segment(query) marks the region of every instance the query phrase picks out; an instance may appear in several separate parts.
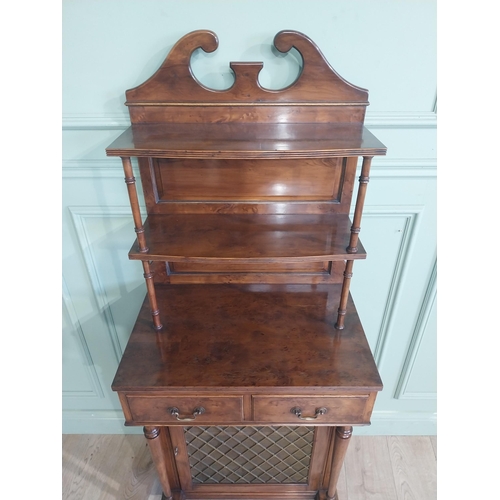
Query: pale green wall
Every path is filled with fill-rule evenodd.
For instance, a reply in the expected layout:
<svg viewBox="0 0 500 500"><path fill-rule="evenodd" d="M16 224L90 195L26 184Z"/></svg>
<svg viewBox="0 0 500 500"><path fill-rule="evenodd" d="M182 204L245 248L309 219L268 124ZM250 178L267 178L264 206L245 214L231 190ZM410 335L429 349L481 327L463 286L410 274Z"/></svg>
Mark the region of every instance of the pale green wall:
<svg viewBox="0 0 500 500"><path fill-rule="evenodd" d="M366 124L388 147L388 156L374 159L360 238L368 251L368 260L355 263L352 291L385 386L376 403L371 427L356 430L358 434L435 434L436 388L436 147L436 1L289 1L192 1L63 0L63 421L65 432L138 432L124 427L118 399L109 387L145 291L140 264L126 259L134 234L120 160L106 158L104 148L129 125L124 92L152 75L175 42L187 32L200 28L216 31L221 44L215 54L194 54L193 71L204 84L220 89L231 84L229 61L264 60L261 84L275 89L292 81L297 71L297 59L273 55L270 46L275 33L283 29L301 30L316 43L334 68L348 81L371 91Z"/></svg>

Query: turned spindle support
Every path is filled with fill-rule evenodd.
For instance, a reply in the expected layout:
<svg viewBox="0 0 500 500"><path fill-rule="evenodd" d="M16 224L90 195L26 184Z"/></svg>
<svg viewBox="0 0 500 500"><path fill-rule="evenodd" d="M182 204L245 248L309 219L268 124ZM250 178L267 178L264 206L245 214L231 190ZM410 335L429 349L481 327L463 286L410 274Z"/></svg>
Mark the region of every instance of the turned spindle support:
<svg viewBox="0 0 500 500"><path fill-rule="evenodd" d="M153 279L154 274L151 270L150 266L151 262L147 261L142 261L144 272L144 276L146 283L148 295L154 327L154 329L158 331L163 328L160 317L160 313L157 302L154 284Z"/></svg>
<svg viewBox="0 0 500 500"><path fill-rule="evenodd" d="M145 436L148 441L150 451L158 473L160 482L163 490L163 494L162 499L168 500L172 500L172 493L168 477L165 456L166 458L166 448L163 440L162 429L161 427L145 426L143 430Z"/></svg>
<svg viewBox="0 0 500 500"><path fill-rule="evenodd" d="M371 156L364 156L363 159L361 174L359 178L359 184L353 221L351 228L351 235L349 245L346 249L348 253L357 253L357 245L359 237L361 219L363 211L367 187L369 180L369 176L372 158Z"/></svg>
<svg viewBox="0 0 500 500"><path fill-rule="evenodd" d="M345 270L343 276L344 276L340 299L337 320L335 324L335 329L342 330L344 327L344 319L346 314L347 302L349 294L350 282L353 275L352 271L354 260L348 260L346 264Z"/></svg>
<svg viewBox="0 0 500 500"><path fill-rule="evenodd" d="M361 219L363 211L371 164L373 156L364 156L361 171L353 221L351 228L351 234L349 244L345 251L350 254L355 254L358 250L357 246L359 238ZM347 260L345 269L337 320L335 326L335 328L340 330L344 328L344 320L349 292L350 285L350 281L352 277L353 260Z"/></svg>
<svg viewBox="0 0 500 500"><path fill-rule="evenodd" d="M130 157L121 157L125 176L125 182L127 186L129 198L131 206L134 223L140 250L140 252L146 253L149 250L146 244L140 211L136 187L136 180L134 176Z"/></svg>
<svg viewBox="0 0 500 500"><path fill-rule="evenodd" d="M338 500L337 491L337 485L349 442L352 435L352 426L347 426L343 427L336 427L335 430L334 445L332 461L332 466L328 485L327 496L326 495L327 500Z"/></svg>
<svg viewBox="0 0 500 500"><path fill-rule="evenodd" d="M136 180L134 176L130 157L121 157L122 161L128 193L132 211L140 252L147 253L149 249L146 244L142 222L136 186ZM154 327L157 331L162 329L160 317L153 280L154 273L151 271L150 262L143 261L144 276L146 283L148 295Z"/></svg>

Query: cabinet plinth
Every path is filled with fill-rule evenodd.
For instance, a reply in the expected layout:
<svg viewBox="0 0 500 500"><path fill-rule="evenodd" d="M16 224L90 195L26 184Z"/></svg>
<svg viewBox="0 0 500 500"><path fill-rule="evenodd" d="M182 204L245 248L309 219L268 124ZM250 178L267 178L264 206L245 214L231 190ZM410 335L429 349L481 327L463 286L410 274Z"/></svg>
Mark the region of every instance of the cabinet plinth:
<svg viewBox="0 0 500 500"><path fill-rule="evenodd" d="M281 53L296 47L306 62L296 82L281 91L268 91L257 83L262 63L231 63L236 83L228 90L215 92L199 85L189 68L191 53L198 47L210 53L218 47L216 34L203 30L190 33L177 42L155 75L126 94L132 125L107 148L107 155L121 157L137 236L128 257L142 262L147 292L111 388L118 393L127 426L143 426L166 499L337 499L336 485L353 426L369 425L377 393L383 386L349 289L354 261L367 258L359 236L371 160L387 150L363 125L369 92L344 81L330 66L314 43L302 33L284 30L276 35L274 45ZM142 218L133 169L137 159L148 217ZM359 157L363 158L352 222L350 216Z"/></svg>

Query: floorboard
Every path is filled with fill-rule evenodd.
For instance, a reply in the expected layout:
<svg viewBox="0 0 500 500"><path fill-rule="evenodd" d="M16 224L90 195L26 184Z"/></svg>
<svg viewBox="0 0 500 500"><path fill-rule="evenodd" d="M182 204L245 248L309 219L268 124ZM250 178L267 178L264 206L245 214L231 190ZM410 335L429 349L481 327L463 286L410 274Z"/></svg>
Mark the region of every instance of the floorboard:
<svg viewBox="0 0 500 500"><path fill-rule="evenodd" d="M393 470L394 482L398 495L398 500L432 500L436 498L436 490L437 486L436 473L436 459L430 438L427 436L417 436L410 438L398 436L388 436L389 451Z"/></svg>
<svg viewBox="0 0 500 500"><path fill-rule="evenodd" d="M145 439L140 435L62 435L62 500L161 500L161 490ZM436 500L436 469L437 441L434 436L353 436L339 480L338 489L339 500Z"/></svg>
<svg viewBox="0 0 500 500"><path fill-rule="evenodd" d="M398 500L397 491L394 482L392 465L386 436L354 436L346 454L345 464L348 494L346 500L356 499L371 500Z"/></svg>

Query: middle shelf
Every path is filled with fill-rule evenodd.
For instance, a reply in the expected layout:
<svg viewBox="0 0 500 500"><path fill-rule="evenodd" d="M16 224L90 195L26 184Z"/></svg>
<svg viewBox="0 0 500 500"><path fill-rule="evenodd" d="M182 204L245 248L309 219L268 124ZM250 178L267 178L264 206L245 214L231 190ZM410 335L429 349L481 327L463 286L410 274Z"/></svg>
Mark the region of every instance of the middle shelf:
<svg viewBox="0 0 500 500"><path fill-rule="evenodd" d="M346 251L350 237L351 222L347 214L288 214L284 215L228 214L164 214L148 216L144 224L144 234L149 251L141 253L136 239L129 253L129 259L136 260L202 263L233 262L243 261L248 264L317 262L324 261L339 261L366 258L366 252L362 244L358 241L358 251L353 254Z"/></svg>

